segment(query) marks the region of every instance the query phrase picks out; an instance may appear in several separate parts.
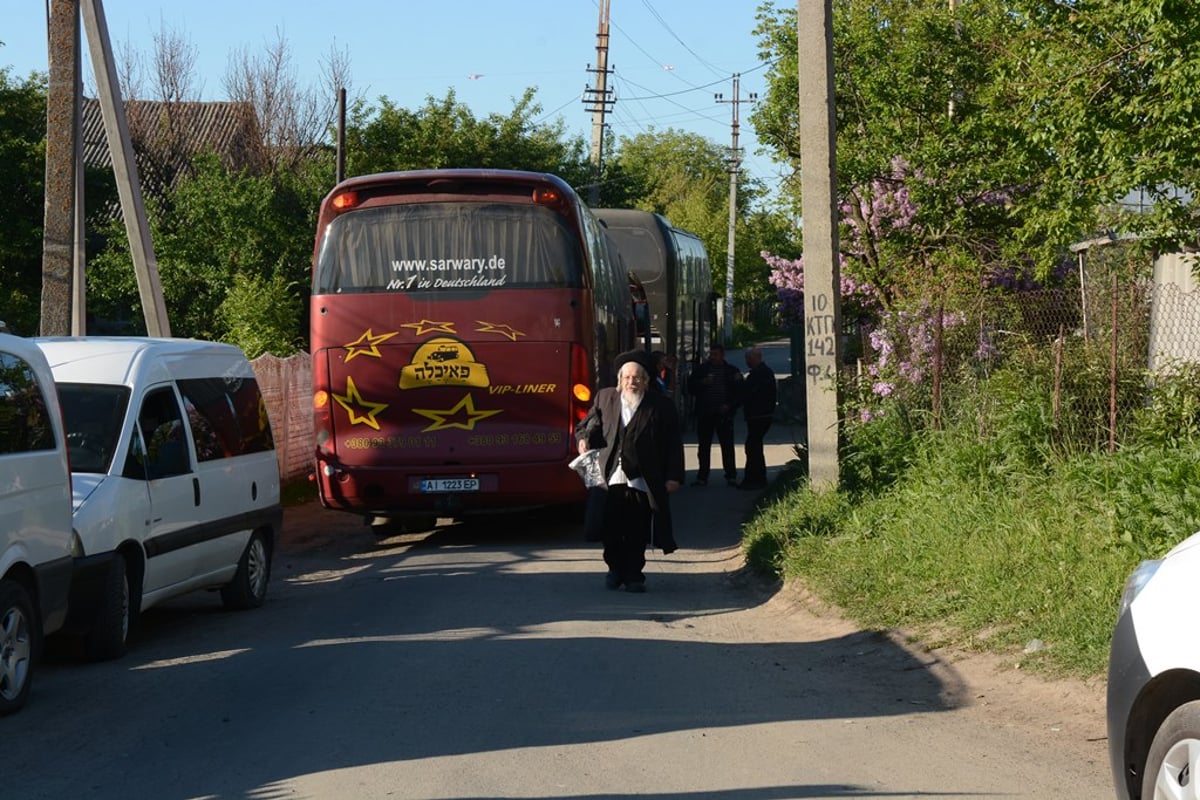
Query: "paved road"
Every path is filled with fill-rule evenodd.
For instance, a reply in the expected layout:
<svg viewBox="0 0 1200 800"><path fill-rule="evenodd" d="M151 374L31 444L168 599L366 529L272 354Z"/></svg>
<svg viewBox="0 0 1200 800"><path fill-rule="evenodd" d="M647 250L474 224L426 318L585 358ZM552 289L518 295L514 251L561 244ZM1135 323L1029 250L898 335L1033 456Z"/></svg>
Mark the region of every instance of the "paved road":
<svg viewBox="0 0 1200 800"><path fill-rule="evenodd" d="M141 639L123 660L79 665L65 646L55 647L26 710L0 722L6 734L0 757L3 797L173 800L187 798L703 798L764 800L867 797L1110 797L1103 745L1073 726L1021 726L981 701L951 663L901 647L891 638L800 609L740 570L739 527L756 502L755 494L714 484L675 495L681 551L650 557L646 595L606 591L597 548L581 541L577 525L538 515L513 516L378 539L356 519L310 505L290 509L267 605L253 612L224 613L213 595L195 594L148 613ZM767 452L772 473L781 469L799 432L780 425ZM688 466L695 466L695 444L688 444Z"/></svg>

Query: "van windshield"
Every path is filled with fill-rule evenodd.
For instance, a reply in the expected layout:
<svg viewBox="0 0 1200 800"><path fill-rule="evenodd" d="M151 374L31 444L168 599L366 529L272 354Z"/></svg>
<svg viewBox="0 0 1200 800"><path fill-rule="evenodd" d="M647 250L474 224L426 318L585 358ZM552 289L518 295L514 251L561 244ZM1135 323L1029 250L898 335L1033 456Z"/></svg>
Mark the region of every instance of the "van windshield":
<svg viewBox="0 0 1200 800"><path fill-rule="evenodd" d="M129 387L117 385L61 383L57 385L66 433L71 472L106 474L114 457L130 395Z"/></svg>

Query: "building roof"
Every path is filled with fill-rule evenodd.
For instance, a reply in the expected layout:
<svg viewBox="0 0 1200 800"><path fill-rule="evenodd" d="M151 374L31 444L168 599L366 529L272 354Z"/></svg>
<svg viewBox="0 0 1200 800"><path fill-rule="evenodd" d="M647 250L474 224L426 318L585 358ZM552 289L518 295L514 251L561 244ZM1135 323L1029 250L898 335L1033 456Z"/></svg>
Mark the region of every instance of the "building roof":
<svg viewBox="0 0 1200 800"><path fill-rule="evenodd" d="M131 100L125 102L124 107L144 197L160 197L185 174L194 158L205 153L215 153L226 167L234 170L259 168L263 163L263 142L256 114L251 104L232 102L185 102L173 103ZM105 132L100 104L97 99L84 98L82 110L83 156L85 165L110 169L112 165L111 153Z"/></svg>

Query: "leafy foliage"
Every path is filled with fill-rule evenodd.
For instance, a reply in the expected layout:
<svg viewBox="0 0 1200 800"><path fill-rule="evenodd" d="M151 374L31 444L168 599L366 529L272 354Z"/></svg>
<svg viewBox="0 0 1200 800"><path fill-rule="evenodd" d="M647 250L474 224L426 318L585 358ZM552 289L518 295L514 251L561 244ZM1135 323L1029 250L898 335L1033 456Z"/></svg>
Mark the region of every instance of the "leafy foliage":
<svg viewBox="0 0 1200 800"><path fill-rule="evenodd" d="M37 332L41 278L43 196L45 145L46 86L44 78L36 76L20 81L14 79L8 69L0 69L0 183L7 188L0 195L0 318L19 332L28 334Z"/></svg>
<svg viewBox="0 0 1200 800"><path fill-rule="evenodd" d="M1094 677L1104 671L1114 605L1125 577L1142 558L1157 557L1200 526L1200 443L1197 439L1196 371L1184 368L1144 389L1122 446L1113 453L1098 444L1086 410L1108 380L1086 366L1085 344L1076 342L1063 357L1080 367L1070 379L1036 348L1013 348L970 392L955 392L939 430L890 399L881 416L846 424L841 488L823 497L801 488L778 496L745 527L744 546L751 563L774 574L799 578L864 624L906 628L931 644L992 649L1012 656L1034 638L1049 646L1032 664L1043 669Z"/></svg>
<svg viewBox="0 0 1200 800"><path fill-rule="evenodd" d="M866 263L859 275L878 285L886 298L920 295L926 289L967 280L998 259L1010 266L1034 265L1043 277L1056 267L1067 244L1108 231L1135 233L1147 253L1196 243L1194 197L1200 163L1200 145L1191 129L1192 112L1200 102L1200 70L1191 56L1200 40L1200 22L1187 4L1139 0L1094 0L1070 3L916 0L864 3L836 0L833 7L838 176L847 222L866 234L851 251ZM751 116L761 139L788 163L799 164L795 12L766 3L760 10L758 31L763 56L774 59L765 100ZM888 197L911 203L913 215L898 227L874 224L873 216L889 208ZM1120 204L1133 191L1147 202L1136 209Z"/></svg>
<svg viewBox="0 0 1200 800"><path fill-rule="evenodd" d="M725 149L699 135L671 129L622 138L608 175L617 186L605 185L605 203L613 201L664 215L676 226L696 233L703 240L712 268L714 290L722 296L728 267L729 215L729 178ZM743 177L738 186L735 230L734 277L735 298L745 300L769 297L768 271L758 254L768 246L787 251L799 251L791 223L780 213L753 207L765 191L757 181Z"/></svg>
<svg viewBox="0 0 1200 800"><path fill-rule="evenodd" d="M364 104L355 108L347 131L348 175L400 170L456 168L464 167L526 170L557 174L573 186L580 187L591 181L591 169L582 137L566 138L563 122L543 124L536 121L543 109L534 101L534 89L527 89L508 115L493 114L478 120L450 89L442 99L427 97L422 108L411 110L400 107L386 97L381 97L377 108Z"/></svg>
<svg viewBox="0 0 1200 800"><path fill-rule="evenodd" d="M293 286L287 284L283 276L277 273L268 279L239 273L234 276L233 283L220 306L218 316L223 329L220 339L239 346L251 360L269 352L277 355L295 353L302 345L296 334L295 321L301 314L303 305Z"/></svg>
<svg viewBox="0 0 1200 800"><path fill-rule="evenodd" d="M901 0L870 4L839 0L834 3L834 75L837 110L837 170L848 257L861 262L856 275L877 286L889 306L896 298L925 296L951 288L966 266L968 276L980 260L992 259L1012 224L1008 203L1041 167L1041 162L1022 147L1004 95L991 75L1012 21L991 0L976 0L955 17L944 2ZM770 2L760 9L758 32L763 56L772 60L766 95L751 116L760 138L785 162L800 165L795 9L778 10Z"/></svg>
<svg viewBox="0 0 1200 800"><path fill-rule="evenodd" d="M308 174L287 173L260 175L227 173L216 158L203 158L170 196L168 205L151 208L151 222L160 276L173 335L218 340L227 331L221 327L220 310L238 277L270 287L289 287L282 308L303 309L317 205L325 189L317 166ZM131 261L123 239L115 231L109 249L93 260L89 291L94 293L93 308L105 318L129 321L136 330L142 317ZM281 355L288 355L304 337L303 314L296 313L286 337L270 337L275 344L290 343Z"/></svg>

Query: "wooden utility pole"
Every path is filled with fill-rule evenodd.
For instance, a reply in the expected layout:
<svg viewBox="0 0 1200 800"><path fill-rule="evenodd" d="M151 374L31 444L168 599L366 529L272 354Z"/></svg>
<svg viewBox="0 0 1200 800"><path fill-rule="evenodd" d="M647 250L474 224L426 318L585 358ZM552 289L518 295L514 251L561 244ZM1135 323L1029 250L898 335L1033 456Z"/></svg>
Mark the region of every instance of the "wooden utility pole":
<svg viewBox="0 0 1200 800"><path fill-rule="evenodd" d="M603 161L603 142L606 114L615 101L607 84L607 77L611 71L608 67L609 25L609 0L599 0L599 19L597 35L597 65L595 69L588 65L588 72L596 75L597 88L586 87L583 100L585 107L592 115L591 161L593 168L593 178L588 195L589 206L596 207L600 204L600 189Z"/></svg>
<svg viewBox="0 0 1200 800"><path fill-rule="evenodd" d="M45 195L43 233L42 282L39 334L44 335L65 335L70 332L73 264L76 243L75 238L78 116L79 112L78 80L80 55L79 34L79 0L53 0L48 25L49 83L47 97Z"/></svg>
<svg viewBox="0 0 1200 800"><path fill-rule="evenodd" d="M808 428L807 440L810 484L817 490L837 489L839 481L839 405L838 374L841 332L838 221L836 198L836 150L832 50L832 0L797 0L799 70L799 115L801 162L804 272L805 376Z"/></svg>

